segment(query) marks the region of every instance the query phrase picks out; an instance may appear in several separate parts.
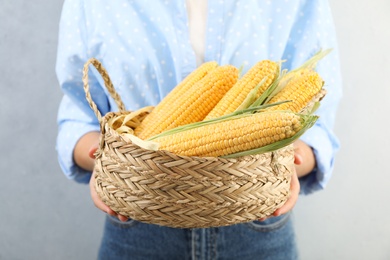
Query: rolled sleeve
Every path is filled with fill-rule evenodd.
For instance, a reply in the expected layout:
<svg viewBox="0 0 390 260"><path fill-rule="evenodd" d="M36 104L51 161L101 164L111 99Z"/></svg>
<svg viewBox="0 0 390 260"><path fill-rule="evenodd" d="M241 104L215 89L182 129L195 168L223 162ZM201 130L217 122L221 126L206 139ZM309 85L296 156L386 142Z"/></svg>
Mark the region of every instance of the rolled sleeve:
<svg viewBox="0 0 390 260"><path fill-rule="evenodd" d="M315 125L310 129L302 136L301 140L307 144L313 149L314 155L316 159L316 166L314 170L308 175L300 179L301 190L301 194L310 194L325 188L332 174L334 166L334 159L335 155L339 148L339 143L333 134L328 132L323 126L322 128L321 123Z"/></svg>
<svg viewBox="0 0 390 260"><path fill-rule="evenodd" d="M73 156L74 147L80 138L88 132L100 131L100 127L97 121L91 120L91 118L87 115L77 106L72 103L67 96L64 96L60 106L58 117L58 122L59 128L56 145L56 149L58 154L58 160L61 168L66 177L80 183L88 183L92 172L84 170L75 163ZM77 120L74 119L77 114Z"/></svg>

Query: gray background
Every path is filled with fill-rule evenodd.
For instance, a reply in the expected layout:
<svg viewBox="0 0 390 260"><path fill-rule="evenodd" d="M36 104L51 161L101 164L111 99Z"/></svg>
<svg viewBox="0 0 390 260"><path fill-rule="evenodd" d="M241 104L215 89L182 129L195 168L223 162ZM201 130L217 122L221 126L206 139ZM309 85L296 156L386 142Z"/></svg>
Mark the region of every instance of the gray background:
<svg viewBox="0 0 390 260"><path fill-rule="evenodd" d="M0 259L95 259L100 240L104 216L91 204L88 187L68 181L59 170L54 147L56 132L56 113L61 96L54 70L58 24L62 3L58 0L42 1L0 0L0 114L0 203ZM388 218L390 207L388 191L390 183L389 158L389 109L390 87L388 78L390 74L390 20L388 16L390 5L389 0L357 1L331 1L339 39L344 83L344 96L337 119L336 131L342 143L342 148L338 154L334 176L325 190L307 197L301 197L295 209L294 217L302 259L306 260L317 259L390 259L390 222Z"/></svg>

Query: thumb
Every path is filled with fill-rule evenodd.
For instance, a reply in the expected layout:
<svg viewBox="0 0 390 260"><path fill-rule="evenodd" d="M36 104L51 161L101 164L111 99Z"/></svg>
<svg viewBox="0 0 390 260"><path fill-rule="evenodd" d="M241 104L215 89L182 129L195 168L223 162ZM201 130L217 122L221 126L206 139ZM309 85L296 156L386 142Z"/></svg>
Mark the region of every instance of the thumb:
<svg viewBox="0 0 390 260"><path fill-rule="evenodd" d="M94 159L95 157L95 153L98 148L98 144L95 144L91 146L89 150L89 154L88 152L90 158Z"/></svg>
<svg viewBox="0 0 390 260"><path fill-rule="evenodd" d="M303 160L303 158L301 154L295 153L294 158L294 164L298 165L302 164Z"/></svg>

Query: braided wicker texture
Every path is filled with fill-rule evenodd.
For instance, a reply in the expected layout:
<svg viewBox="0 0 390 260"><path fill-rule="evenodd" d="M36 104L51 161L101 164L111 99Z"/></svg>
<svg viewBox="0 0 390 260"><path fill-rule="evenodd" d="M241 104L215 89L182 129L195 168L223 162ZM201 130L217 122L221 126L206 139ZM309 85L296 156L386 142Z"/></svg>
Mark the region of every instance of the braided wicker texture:
<svg viewBox="0 0 390 260"><path fill-rule="evenodd" d="M102 201L118 213L138 221L159 225L180 228L194 228L224 226L251 221L270 215L285 203L289 196L290 181L294 165L294 156L292 144L286 147L273 152L252 156L248 156L232 159L227 159L211 157L193 157L179 156L166 151L157 151L147 150L127 141L107 124L109 118L128 113L128 111L111 112L102 117L93 102L89 94L88 81L88 64L94 65L103 77L110 92L115 94L107 73L98 61L90 60L84 67L84 86L86 93L86 97L100 122L102 133L100 143L100 147L96 153L95 170L95 188ZM134 119L136 124L144 118L147 113L142 113ZM118 104L119 109L125 110L123 104ZM117 102L121 103L120 99L114 98Z"/></svg>

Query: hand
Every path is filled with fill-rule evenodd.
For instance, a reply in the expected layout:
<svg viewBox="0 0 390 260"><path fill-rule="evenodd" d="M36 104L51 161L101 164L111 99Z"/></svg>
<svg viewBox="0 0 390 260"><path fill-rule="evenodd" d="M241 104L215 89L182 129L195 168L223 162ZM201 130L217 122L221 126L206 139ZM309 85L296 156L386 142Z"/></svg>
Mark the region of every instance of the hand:
<svg viewBox="0 0 390 260"><path fill-rule="evenodd" d="M290 188L290 196L284 205L280 208L275 211L272 215L275 216L279 216L285 214L290 211L292 210L296 203L297 202L300 190L300 185L297 174L296 170L294 169L291 177Z"/></svg>
<svg viewBox="0 0 390 260"><path fill-rule="evenodd" d="M91 197L96 207L109 215L117 217L120 221L124 222L128 220L128 218L122 215L118 214L110 208L101 200L96 191L94 183L96 173L97 172L93 171L89 184ZM89 156L94 159L94 154L98 147L98 144L92 146L89 152Z"/></svg>
<svg viewBox="0 0 390 260"><path fill-rule="evenodd" d="M302 177L312 172L316 165L316 160L314 154L313 149L304 142L300 140L298 140L294 142L295 170L296 168L298 178Z"/></svg>
<svg viewBox="0 0 390 260"><path fill-rule="evenodd" d="M273 213L271 217L274 216L274 217L282 215L292 210L296 203L297 202L300 190L300 185L298 177L297 171L301 166L304 162L303 157L304 156L301 151L302 149L301 147L303 142L301 141L300 140L298 144L294 144L294 161L295 167L293 170L291 178L290 187L290 196L284 205ZM269 217L265 217L260 219L260 221L264 221Z"/></svg>
<svg viewBox="0 0 390 260"><path fill-rule="evenodd" d="M271 216L261 218L260 221L263 221L270 217L276 217L285 214L293 209L298 199L299 194L300 190L300 185L297 174L297 173L294 167L294 169L291 177L290 188L290 195L289 197L283 206L275 211Z"/></svg>

